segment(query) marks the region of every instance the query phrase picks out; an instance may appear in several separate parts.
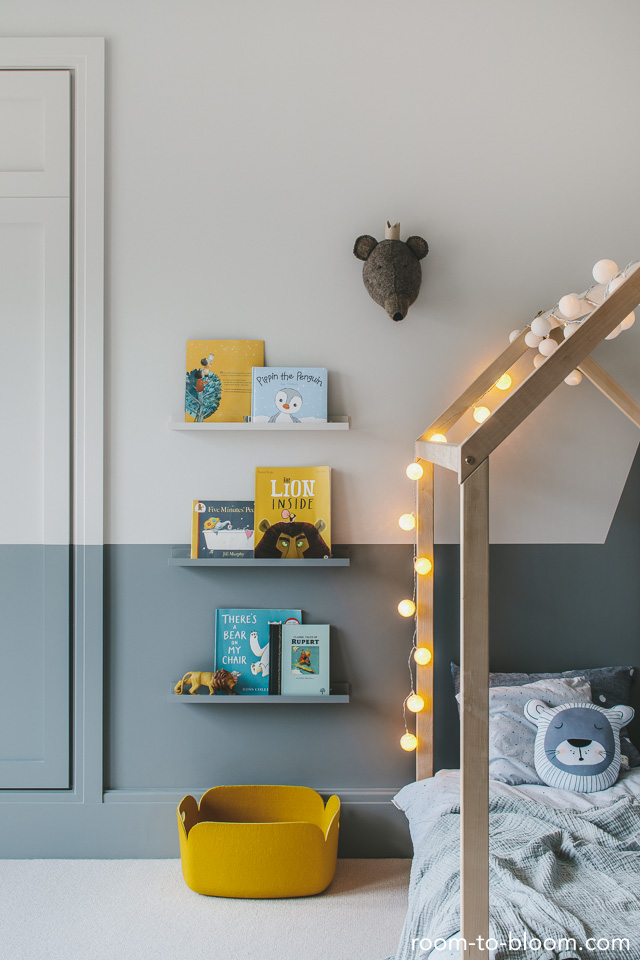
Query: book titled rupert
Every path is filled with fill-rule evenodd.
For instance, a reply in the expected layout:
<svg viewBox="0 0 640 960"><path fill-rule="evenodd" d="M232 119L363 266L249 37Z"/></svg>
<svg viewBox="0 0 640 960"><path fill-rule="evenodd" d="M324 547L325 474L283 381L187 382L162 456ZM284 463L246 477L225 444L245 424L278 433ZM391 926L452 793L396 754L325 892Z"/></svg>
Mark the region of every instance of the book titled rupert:
<svg viewBox="0 0 640 960"><path fill-rule="evenodd" d="M330 486L331 468L327 466L313 467L256 467L255 492L255 558L299 560L331 557L331 499Z"/></svg>

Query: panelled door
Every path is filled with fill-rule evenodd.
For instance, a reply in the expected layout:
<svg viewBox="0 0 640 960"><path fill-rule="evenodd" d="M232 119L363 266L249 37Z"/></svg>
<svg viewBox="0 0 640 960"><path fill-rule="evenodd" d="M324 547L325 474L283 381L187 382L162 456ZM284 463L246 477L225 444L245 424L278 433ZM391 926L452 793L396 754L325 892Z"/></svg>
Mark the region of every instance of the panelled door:
<svg viewBox="0 0 640 960"><path fill-rule="evenodd" d="M70 786L70 706L71 380L71 279L70 275L71 171L71 76L69 70L0 70L0 454L1 470L0 523L0 789L66 788Z"/></svg>

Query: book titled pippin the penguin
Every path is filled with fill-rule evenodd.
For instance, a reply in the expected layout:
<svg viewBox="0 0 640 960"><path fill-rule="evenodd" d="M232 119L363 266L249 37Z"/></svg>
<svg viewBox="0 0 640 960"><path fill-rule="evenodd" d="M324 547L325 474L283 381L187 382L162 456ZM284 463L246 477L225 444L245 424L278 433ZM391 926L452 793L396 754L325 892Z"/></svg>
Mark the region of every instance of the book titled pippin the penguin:
<svg viewBox="0 0 640 960"><path fill-rule="evenodd" d="M256 469L255 492L255 544L254 557L261 559L276 559L297 560L323 558L331 558L331 525L330 466L314 467L260 467Z"/></svg>
<svg viewBox="0 0 640 960"><path fill-rule="evenodd" d="M327 370L323 368L297 367L254 367L252 387L252 421L285 424L292 424L327 421Z"/></svg>

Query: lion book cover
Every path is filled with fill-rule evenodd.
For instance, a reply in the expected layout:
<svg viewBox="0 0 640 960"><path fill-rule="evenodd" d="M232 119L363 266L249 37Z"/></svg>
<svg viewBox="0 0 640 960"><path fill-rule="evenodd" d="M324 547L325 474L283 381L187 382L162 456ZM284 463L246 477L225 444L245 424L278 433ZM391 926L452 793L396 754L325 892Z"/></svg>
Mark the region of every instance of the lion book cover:
<svg viewBox="0 0 640 960"><path fill-rule="evenodd" d="M251 412L252 368L264 364L264 341L242 340L188 340L186 351L185 422L244 422Z"/></svg>
<svg viewBox="0 0 640 960"><path fill-rule="evenodd" d="M270 624L279 623L300 626L301 610L283 609L217 609L215 625L215 661L214 670L222 669L239 675L235 693L242 695L269 695L270 655Z"/></svg>
<svg viewBox="0 0 640 960"><path fill-rule="evenodd" d="M330 626L326 624L299 624L283 623L281 633L281 695L312 696L320 696L329 695L330 689L329 675L330 655Z"/></svg>
<svg viewBox="0 0 640 960"><path fill-rule="evenodd" d="M191 519L191 559L199 559L252 558L254 549L254 501L208 500L194 500L192 504Z"/></svg>
<svg viewBox="0 0 640 960"><path fill-rule="evenodd" d="M292 560L315 559L329 559L331 555L331 468L327 466L311 467L256 467L255 492L255 541L254 556L258 559L283 559Z"/></svg>

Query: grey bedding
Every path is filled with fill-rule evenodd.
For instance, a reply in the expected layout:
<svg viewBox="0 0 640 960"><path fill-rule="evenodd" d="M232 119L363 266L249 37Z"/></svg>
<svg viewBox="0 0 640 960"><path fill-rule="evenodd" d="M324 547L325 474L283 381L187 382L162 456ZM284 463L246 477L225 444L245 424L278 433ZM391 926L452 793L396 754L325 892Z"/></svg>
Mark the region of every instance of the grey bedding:
<svg viewBox="0 0 640 960"><path fill-rule="evenodd" d="M625 797L605 808L594 808L583 812L561 811L530 800L495 797L490 802L490 936L497 940L496 960L550 960L588 957L606 960L635 960L640 957L640 801ZM413 960L427 955L431 948L421 953L419 941L454 937L460 929L459 837L460 805L447 805L422 834L414 856L410 884L408 912L395 960ZM554 939L553 949L508 949L509 937L523 940L526 932L527 938ZM434 959L444 955L436 949Z"/></svg>

